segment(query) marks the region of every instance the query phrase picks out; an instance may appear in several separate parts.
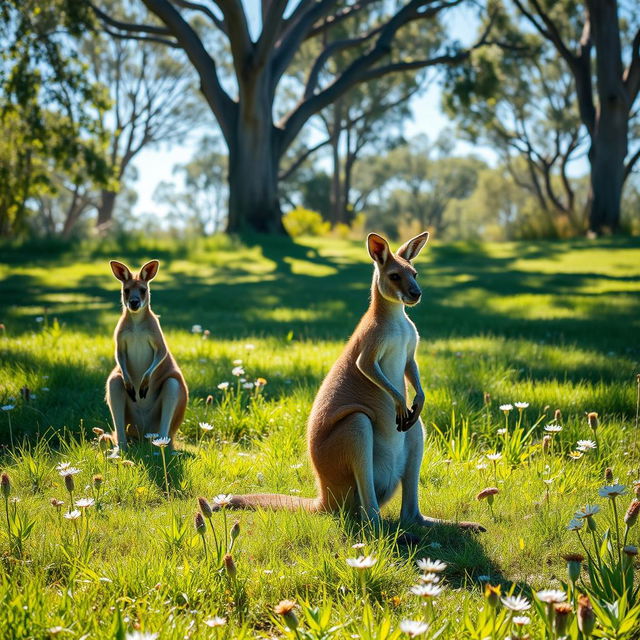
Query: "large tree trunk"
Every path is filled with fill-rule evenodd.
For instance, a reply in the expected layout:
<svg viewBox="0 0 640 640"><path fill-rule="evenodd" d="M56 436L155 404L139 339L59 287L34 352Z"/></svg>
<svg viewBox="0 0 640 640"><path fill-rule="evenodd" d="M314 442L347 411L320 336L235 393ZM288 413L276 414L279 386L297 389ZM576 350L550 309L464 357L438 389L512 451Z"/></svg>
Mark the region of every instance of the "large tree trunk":
<svg viewBox="0 0 640 640"><path fill-rule="evenodd" d="M246 84L241 86L237 121L232 136L228 141L229 151L229 213L227 231L234 233L252 231L261 233L286 234L282 221L282 214L278 192L278 177L280 157L280 147L276 129L271 122L272 105L265 78L246 78Z"/></svg>
<svg viewBox="0 0 640 640"><path fill-rule="evenodd" d="M593 197L589 222L590 230L596 233L616 232L619 228L621 195L624 179L624 161L627 151L629 97L624 85L619 22L616 0L587 0L596 52L596 71L599 106L591 139L589 158L591 165L591 182Z"/></svg>
<svg viewBox="0 0 640 640"><path fill-rule="evenodd" d="M111 224L117 196L117 192L105 189L101 191L100 203L98 207L98 214L96 224L99 230L106 230Z"/></svg>

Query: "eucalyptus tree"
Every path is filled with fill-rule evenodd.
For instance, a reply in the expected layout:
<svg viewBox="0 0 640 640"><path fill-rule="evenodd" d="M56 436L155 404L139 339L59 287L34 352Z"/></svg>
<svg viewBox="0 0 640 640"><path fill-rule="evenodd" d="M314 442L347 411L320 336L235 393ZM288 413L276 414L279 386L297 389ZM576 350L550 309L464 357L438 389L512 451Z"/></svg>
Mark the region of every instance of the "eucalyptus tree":
<svg viewBox="0 0 640 640"><path fill-rule="evenodd" d="M228 228L231 232L246 229L267 232L283 232L278 191L278 176L281 159L310 118L337 100L358 84L375 80L391 74L418 70L430 66L460 63L470 52L450 44L412 58L402 57L403 34L414 22L425 21L437 25L440 15L461 4L464 0L408 0L401 2L341 2L337 0L262 0L259 34L252 36L248 14L242 0L214 0L208 3L185 0L140 0L157 20L140 23L120 19L111 14L105 3L95 8L105 27L118 36L152 41L183 50L198 74L201 90L220 127L229 152L229 211ZM304 88L293 105L277 117L277 93L302 46L314 38L323 44L308 71ZM357 52L350 63L328 82L323 83L323 72L332 57L347 51ZM231 78L225 77L224 57L214 54L216 35L222 35L231 57ZM331 34L340 23L349 26L348 37L334 39ZM485 35L473 47L484 43Z"/></svg>
<svg viewBox="0 0 640 640"><path fill-rule="evenodd" d="M630 149L629 124L639 110L634 106L640 89L640 16L637 0L560 0L553 2L542 0L512 0L528 29L536 32L549 44L571 74L580 118L589 138L590 147L588 154L591 172L592 197L589 215L589 227L595 233L619 230L620 208L623 185L640 157L640 144Z"/></svg>

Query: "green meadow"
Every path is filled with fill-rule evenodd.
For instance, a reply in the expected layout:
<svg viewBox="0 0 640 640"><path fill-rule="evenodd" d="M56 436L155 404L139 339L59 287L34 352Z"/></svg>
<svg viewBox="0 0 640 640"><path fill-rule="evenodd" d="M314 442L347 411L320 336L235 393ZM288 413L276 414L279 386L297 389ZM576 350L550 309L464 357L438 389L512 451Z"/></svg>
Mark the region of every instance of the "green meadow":
<svg viewBox="0 0 640 640"><path fill-rule="evenodd" d="M75 245L4 245L0 251L0 466L11 482L0 518L0 621L3 638L135 638L242 638L411 638L404 620L426 621L425 638L562 638L535 604L526 612L531 621L521 630L506 605L493 610L483 593L486 583L533 600L538 589L563 589L570 599L585 590L597 601L594 580L584 565L574 592L567 582L564 553L591 551L590 538L606 541L591 559L601 571L605 560L632 563L620 555L615 523L628 545L640 544L640 524L626 527L622 519L640 475L637 417L640 352L640 240L619 238L590 241L428 245L416 262L423 301L409 312L421 335L418 358L427 399L423 415L427 443L421 475L421 509L428 516L483 522L486 534L461 533L451 526L412 531L421 541L412 547L398 543L399 496L384 510L386 529L377 536L343 515L223 511L212 514L203 540L193 525L199 497L266 491L314 496L313 474L305 452L305 422L317 388L367 306L372 268L363 242L329 239L217 238L189 241L125 239ZM111 430L103 385L113 365L113 329L120 313L119 286L107 263L113 257L136 268L152 257L162 262L152 289L152 305L190 388L190 401L174 455L145 442L116 457L98 443L92 428ZM631 605L639 598L630 590L614 633L596 607L600 637L635 638L640 627ZM446 562L436 597L412 594L421 574L416 561L426 557ZM573 514L587 503L601 506L592 535L566 530ZM288 630L274 608L283 599L295 600L300 627ZM222 547L236 518L241 528L231 551L234 569L224 568ZM56 467L62 462L79 469L71 497ZM95 499L78 520L65 519L71 501L84 497ZM597 494L604 484L625 484L626 494L612 499ZM370 569L353 569L345 560L364 554L376 560ZM249 388L231 371L240 359L247 383L264 377L266 386ZM499 488L492 504L475 498L486 486ZM566 637L585 637L573 616ZM501 404L529 403L524 410L500 411ZM590 429L585 413L598 412L597 430ZM598 447L578 451L577 440L593 441ZM562 429L544 431L551 422Z"/></svg>

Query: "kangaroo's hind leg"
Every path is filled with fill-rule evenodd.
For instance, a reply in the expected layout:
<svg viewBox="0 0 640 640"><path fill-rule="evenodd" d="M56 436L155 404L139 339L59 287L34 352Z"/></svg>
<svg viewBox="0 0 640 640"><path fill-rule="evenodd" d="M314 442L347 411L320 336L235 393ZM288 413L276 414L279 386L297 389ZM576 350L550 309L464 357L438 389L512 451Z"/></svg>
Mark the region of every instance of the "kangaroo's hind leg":
<svg viewBox="0 0 640 640"><path fill-rule="evenodd" d="M118 373L114 373L108 378L106 389L106 399L112 418L113 425L116 432L118 446L123 450L127 448L126 427L126 402L127 395L122 375Z"/></svg>
<svg viewBox="0 0 640 640"><path fill-rule="evenodd" d="M161 437L170 437L172 438L180 423L184 414L184 408L186 404L186 393L184 388L176 378L170 377L165 380L161 388L159 400L161 406L160 417L159 433Z"/></svg>

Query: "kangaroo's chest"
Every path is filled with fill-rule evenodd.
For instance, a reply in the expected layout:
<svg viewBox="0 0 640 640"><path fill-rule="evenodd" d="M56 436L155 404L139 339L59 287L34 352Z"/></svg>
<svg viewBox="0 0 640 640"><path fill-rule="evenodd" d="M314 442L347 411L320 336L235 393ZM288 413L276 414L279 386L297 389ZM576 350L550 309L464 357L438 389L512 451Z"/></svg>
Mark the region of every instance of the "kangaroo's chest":
<svg viewBox="0 0 640 640"><path fill-rule="evenodd" d="M393 323L387 330L381 338L379 363L384 375L399 389L404 389L404 373L408 356L414 352L417 344L417 334L415 326L407 319Z"/></svg>
<svg viewBox="0 0 640 640"><path fill-rule="evenodd" d="M134 329L127 333L125 337L125 342L127 365L130 374L135 384L139 383L140 380L153 361L154 354L150 337L148 332Z"/></svg>

